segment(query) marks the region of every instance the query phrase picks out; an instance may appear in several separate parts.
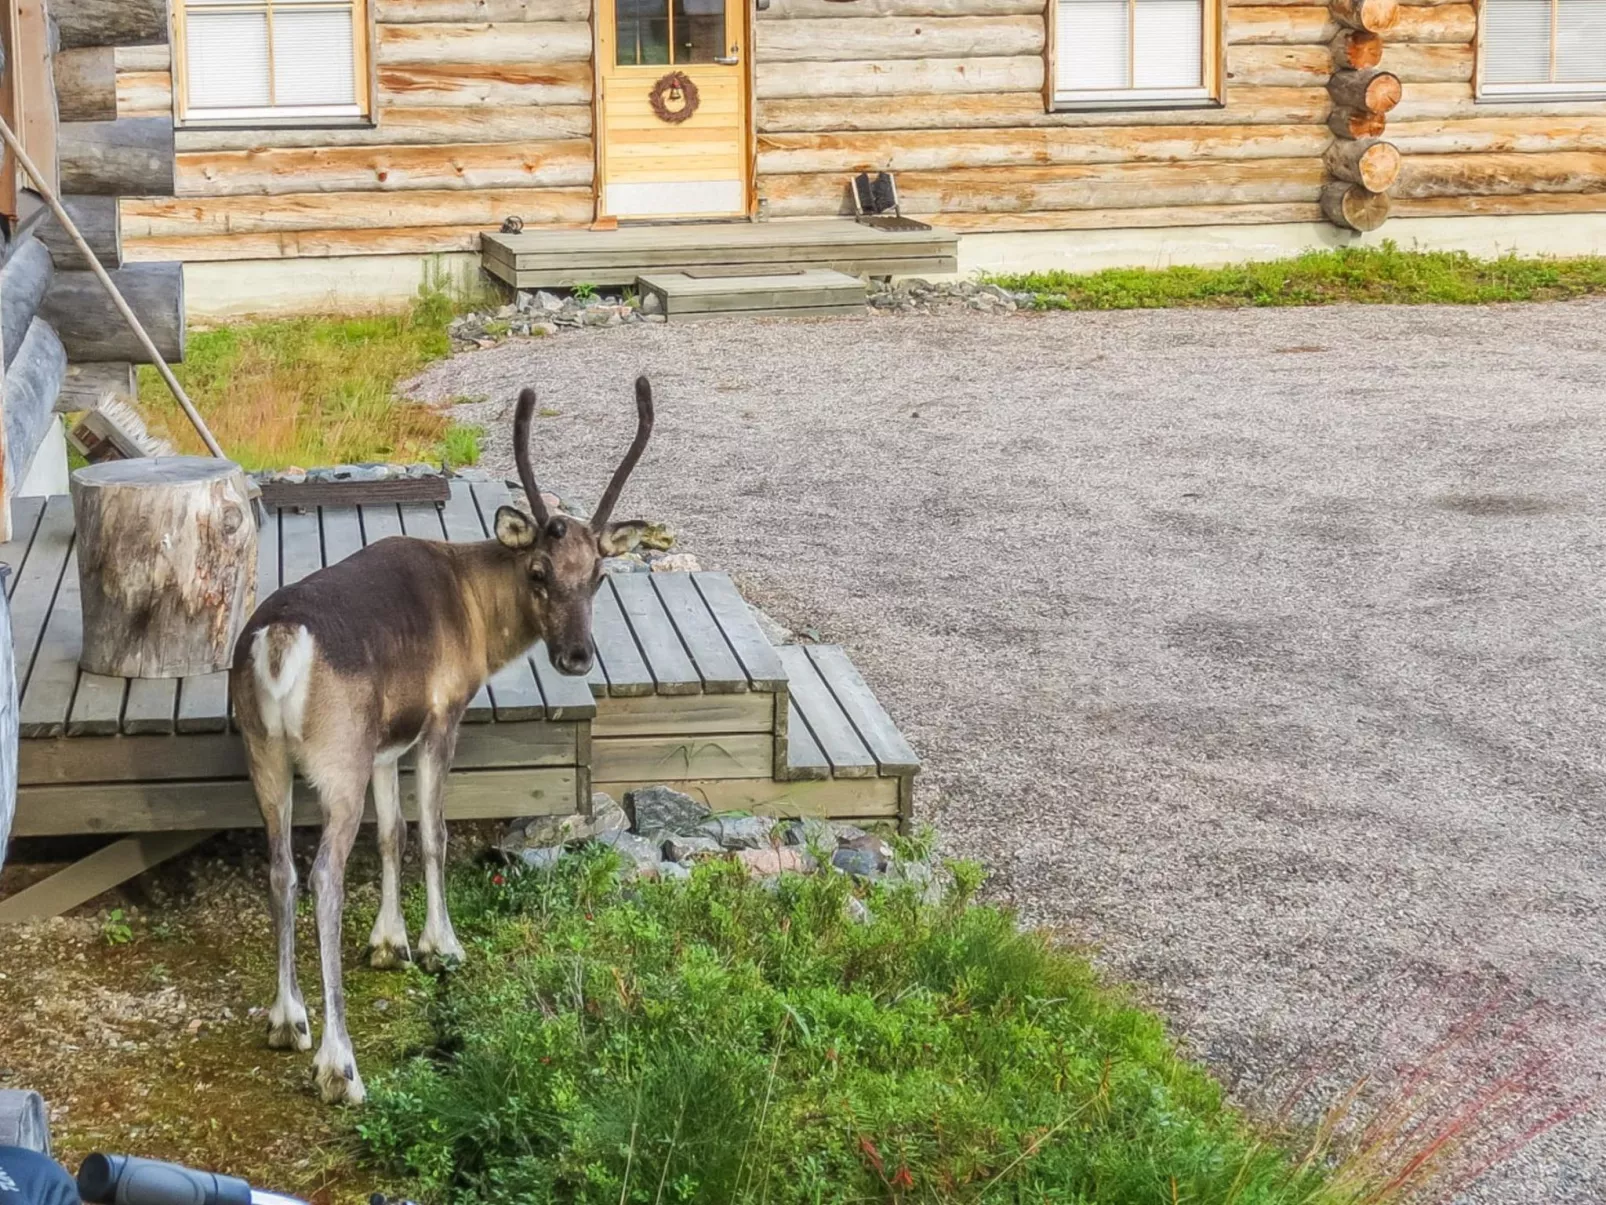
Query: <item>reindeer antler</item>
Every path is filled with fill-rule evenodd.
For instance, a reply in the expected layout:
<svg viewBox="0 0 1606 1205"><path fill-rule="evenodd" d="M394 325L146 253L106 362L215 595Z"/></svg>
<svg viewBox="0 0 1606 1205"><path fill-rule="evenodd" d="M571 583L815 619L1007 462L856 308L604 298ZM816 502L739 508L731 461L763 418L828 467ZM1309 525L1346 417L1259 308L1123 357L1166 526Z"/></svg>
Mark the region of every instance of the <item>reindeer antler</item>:
<svg viewBox="0 0 1606 1205"><path fill-rule="evenodd" d="M516 462L520 479L537 525L544 529L549 518L530 460L530 429L536 402L536 394L532 388L525 388L520 392L515 410L513 439Z"/></svg>
<svg viewBox="0 0 1606 1205"><path fill-rule="evenodd" d="M605 528L622 488L642 454L652 432L654 417L653 401L650 383L645 376L640 376L635 383L638 423L636 434L628 450L609 483L590 521L593 531L600 535Z"/></svg>

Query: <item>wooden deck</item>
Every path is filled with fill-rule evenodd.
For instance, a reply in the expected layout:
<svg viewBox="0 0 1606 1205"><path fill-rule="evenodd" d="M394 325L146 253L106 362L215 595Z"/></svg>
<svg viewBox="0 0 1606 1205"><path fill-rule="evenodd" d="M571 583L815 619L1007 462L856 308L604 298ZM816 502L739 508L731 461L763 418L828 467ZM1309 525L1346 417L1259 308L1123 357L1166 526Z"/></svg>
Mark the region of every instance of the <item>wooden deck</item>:
<svg viewBox="0 0 1606 1205"><path fill-rule="evenodd" d="M532 230L517 234L488 233L480 236L484 269L504 282L519 288L631 285L643 274L670 271L715 272L778 266L831 269L852 276L912 276L956 273L958 236L945 230L891 232L873 229L846 218L798 221L712 223L629 226L610 231L574 230Z"/></svg>
<svg viewBox="0 0 1606 1205"><path fill-rule="evenodd" d="M633 786L667 782L723 810L899 821L906 817L917 758L841 649L827 646L772 647L727 575L718 573L609 575L596 599L594 626L597 660L586 680L557 674L540 644L493 677L466 714L448 794L448 817L481 819L585 811L594 789L618 796ZM70 499L60 496L14 502L14 540L0 547L0 560L14 567L9 579L17 676L21 688L16 835L135 834L36 888L0 903L0 921L69 907L219 829L260 824L239 740L232 727L224 673L175 680L129 680L84 673L77 666L82 630ZM449 501L277 513L260 534L259 598L390 534L462 541L483 540L509 491L500 483L454 481ZM316 800L298 786L296 821L315 822ZM415 816L408 762L403 762L404 809Z"/></svg>

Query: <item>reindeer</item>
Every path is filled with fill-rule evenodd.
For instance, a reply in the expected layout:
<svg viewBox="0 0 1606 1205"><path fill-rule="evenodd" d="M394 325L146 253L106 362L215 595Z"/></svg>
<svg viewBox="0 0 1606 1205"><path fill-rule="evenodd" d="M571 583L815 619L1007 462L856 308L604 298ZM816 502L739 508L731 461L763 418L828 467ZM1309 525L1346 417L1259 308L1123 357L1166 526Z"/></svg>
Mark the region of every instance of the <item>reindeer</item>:
<svg viewBox="0 0 1606 1205"><path fill-rule="evenodd" d="M406 830L399 806L398 759L416 749L416 781L427 906L417 950L426 969L448 969L464 956L446 911L444 791L461 719L469 701L491 674L544 638L555 670L570 675L586 675L593 662L592 601L602 576L601 558L622 552L638 538L642 522L610 523L614 504L652 434L653 406L649 381L636 380L637 431L588 524L547 510L531 466L529 440L535 391L520 392L514 418L515 457L532 517L509 505L496 511L494 539L462 545L407 537L390 537L274 593L255 612L238 639L231 674L232 697L271 851L271 902L278 952L278 991L268 1015L268 1046L307 1051L312 1041L293 956L297 875L291 852L292 781L297 764L319 794L324 828L312 871L324 996L324 1028L314 1070L323 1100L359 1104L365 1096L346 1026L340 949L345 866L362 819L366 787L372 781L381 857L381 906L369 942L371 966L390 969L411 960L398 883Z"/></svg>

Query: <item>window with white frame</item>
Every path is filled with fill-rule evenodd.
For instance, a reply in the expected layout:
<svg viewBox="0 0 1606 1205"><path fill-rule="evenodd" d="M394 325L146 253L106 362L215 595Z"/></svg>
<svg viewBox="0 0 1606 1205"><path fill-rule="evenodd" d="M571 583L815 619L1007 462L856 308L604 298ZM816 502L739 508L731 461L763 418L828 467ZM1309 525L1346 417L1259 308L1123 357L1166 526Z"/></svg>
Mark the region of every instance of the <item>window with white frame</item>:
<svg viewBox="0 0 1606 1205"><path fill-rule="evenodd" d="M1606 95L1606 0L1484 0L1480 38L1480 96L1487 97L1589 93Z"/></svg>
<svg viewBox="0 0 1606 1205"><path fill-rule="evenodd" d="M366 0L174 0L180 120L189 121L279 121L366 116L368 109Z"/></svg>
<svg viewBox="0 0 1606 1205"><path fill-rule="evenodd" d="M1057 106L1069 107L1082 103L1120 107L1209 101L1213 98L1216 78L1216 0L1055 0L1054 99Z"/></svg>

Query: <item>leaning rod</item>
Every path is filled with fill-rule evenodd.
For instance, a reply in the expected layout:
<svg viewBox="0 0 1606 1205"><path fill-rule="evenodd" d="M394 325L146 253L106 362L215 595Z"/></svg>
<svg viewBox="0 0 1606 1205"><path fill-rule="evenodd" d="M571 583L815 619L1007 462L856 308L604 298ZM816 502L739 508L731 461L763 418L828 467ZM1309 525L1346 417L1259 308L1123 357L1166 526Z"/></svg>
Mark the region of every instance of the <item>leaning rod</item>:
<svg viewBox="0 0 1606 1205"><path fill-rule="evenodd" d="M9 124L0 117L0 137L32 180L54 215L73 242L127 324L137 337L150 361L156 368L211 454L220 459L228 459L150 337L61 203L55 192L23 148Z"/></svg>

